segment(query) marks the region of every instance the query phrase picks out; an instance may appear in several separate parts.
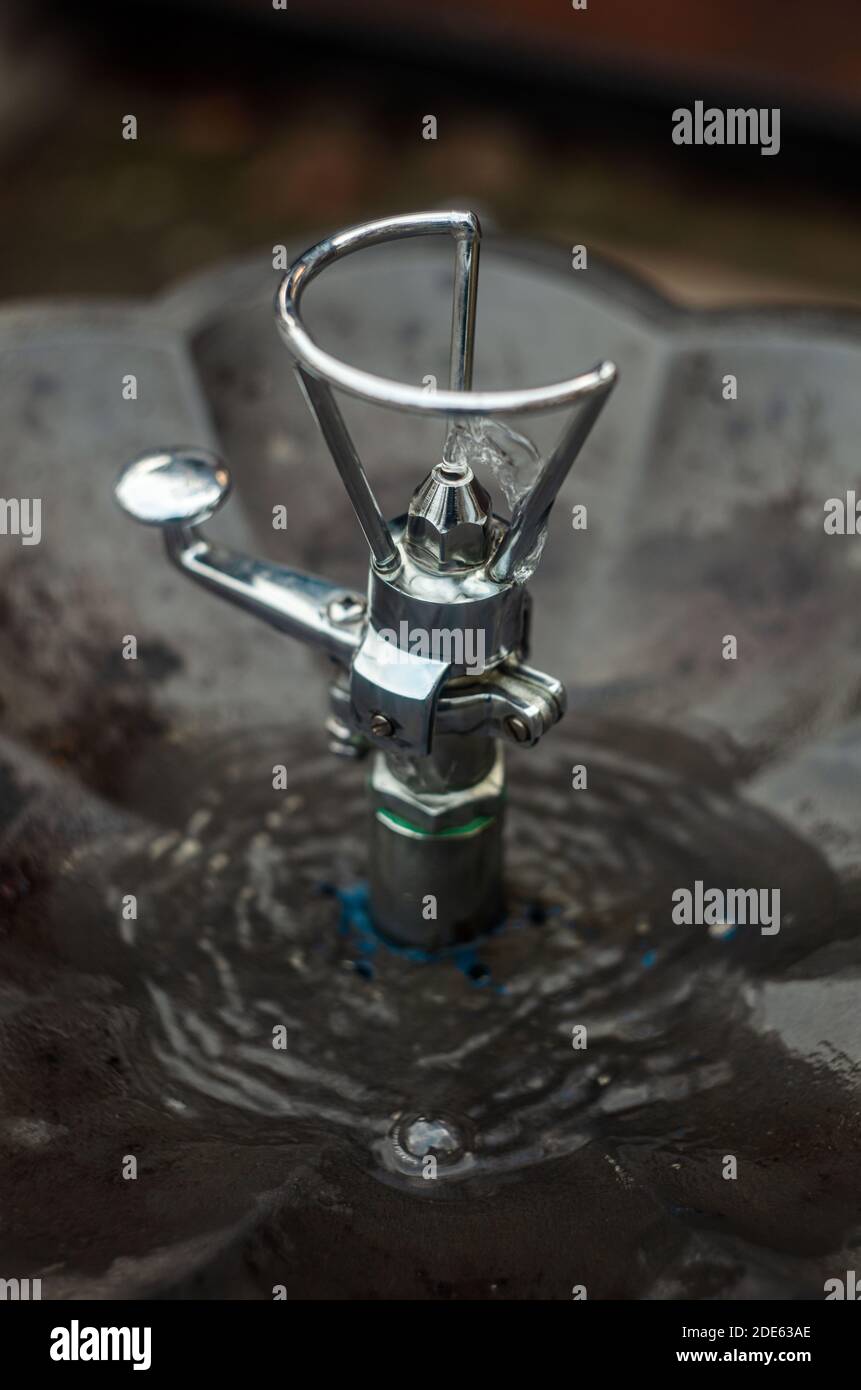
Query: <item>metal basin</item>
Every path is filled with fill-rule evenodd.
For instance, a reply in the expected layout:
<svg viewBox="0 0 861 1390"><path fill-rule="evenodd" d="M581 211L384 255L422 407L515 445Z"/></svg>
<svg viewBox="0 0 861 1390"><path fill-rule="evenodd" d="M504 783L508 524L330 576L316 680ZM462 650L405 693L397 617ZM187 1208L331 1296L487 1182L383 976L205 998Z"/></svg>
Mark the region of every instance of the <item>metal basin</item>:
<svg viewBox="0 0 861 1390"><path fill-rule="evenodd" d="M824 532L824 504L855 486L861 418L857 319L823 311L684 313L608 268L571 271L566 253L490 241L483 261L476 385L536 385L611 357L623 379L553 514L547 554L534 582L534 652L567 682L569 715L535 752L510 753L509 922L477 947L430 963L375 940L362 905L366 837L361 768L328 758L322 726L328 673L305 652L188 586L165 565L157 541L118 513L110 489L122 462L158 444L191 443L220 449L233 468L238 499L211 527L223 540L355 584L365 570L365 547L292 379L270 313L278 273L261 260L214 272L146 306L107 303L7 308L0 319L0 407L7 439L4 496L42 499L40 544L0 536L0 816L0 1185L7 1194L0 1243L4 1273L43 1279L43 1297L188 1297L569 1298L575 1285L593 1298L822 1297L824 1281L857 1266L860 1030L857 1007L861 770L857 621L861 540ZM406 381L445 375L450 262L444 248L414 246L343 265L308 293L308 317L321 343L345 359ZM351 404L344 410L387 511L397 515L439 446L435 426ZM673 922L673 892L696 884L780 892L780 930ZM570 525L575 504L588 507L587 530ZM723 399L724 375L737 377L738 399ZM273 508L284 504L287 530L272 530Z"/></svg>

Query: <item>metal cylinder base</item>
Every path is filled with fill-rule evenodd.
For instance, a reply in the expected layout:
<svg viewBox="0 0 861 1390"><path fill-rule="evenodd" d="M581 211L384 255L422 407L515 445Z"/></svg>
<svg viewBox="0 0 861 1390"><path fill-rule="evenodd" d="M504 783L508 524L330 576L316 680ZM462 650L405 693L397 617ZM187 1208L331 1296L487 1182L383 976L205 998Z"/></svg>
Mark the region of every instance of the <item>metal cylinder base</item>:
<svg viewBox="0 0 861 1390"><path fill-rule="evenodd" d="M372 819L370 889L372 918L381 933L398 943L433 951L467 942L499 925L505 910L502 876L502 841L503 817L501 813L461 833L421 835L378 813Z"/></svg>
<svg viewBox="0 0 861 1390"><path fill-rule="evenodd" d="M504 808L504 762L501 748L489 739L439 739L429 758L400 760L378 756L370 784L372 808L370 855L370 893L372 918L381 933L398 943L433 951L470 941L497 926L504 916L502 847Z"/></svg>

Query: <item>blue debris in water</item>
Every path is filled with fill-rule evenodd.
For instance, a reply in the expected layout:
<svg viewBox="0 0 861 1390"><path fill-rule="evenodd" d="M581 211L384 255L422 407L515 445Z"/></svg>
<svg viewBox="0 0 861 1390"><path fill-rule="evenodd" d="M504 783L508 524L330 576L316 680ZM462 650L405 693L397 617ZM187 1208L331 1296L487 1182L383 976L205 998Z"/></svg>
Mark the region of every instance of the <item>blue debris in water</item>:
<svg viewBox="0 0 861 1390"><path fill-rule="evenodd" d="M455 965L475 987L491 987L497 992L504 992L504 987L493 985L490 969L478 958L474 945L452 948L450 954Z"/></svg>
<svg viewBox="0 0 861 1390"><path fill-rule="evenodd" d="M737 925L733 922L723 922L710 925L708 931L709 937L716 940L723 941L731 940L736 934L737 930Z"/></svg>
<svg viewBox="0 0 861 1390"><path fill-rule="evenodd" d="M368 892L366 886L361 884L351 888L338 888L328 884L322 887L323 892L337 897L341 906L341 914L338 927L340 935L358 937L361 945L367 950L375 951L379 942L370 916Z"/></svg>
<svg viewBox="0 0 861 1390"><path fill-rule="evenodd" d="M657 962L657 951L654 949L649 949L644 952L641 958L641 962L644 968L649 969Z"/></svg>
<svg viewBox="0 0 861 1390"><path fill-rule="evenodd" d="M323 884L320 891L337 898L341 907L338 929L339 934L350 939L364 958L353 963L355 971L363 978L373 979L375 967L367 957L372 956L381 948L417 964L441 963L450 960L474 988L490 988L497 993L506 993L505 986L493 984L491 970L479 959L475 943L429 951L418 947L400 945L383 936L377 930L370 915L368 887L362 883L342 889L332 884Z"/></svg>

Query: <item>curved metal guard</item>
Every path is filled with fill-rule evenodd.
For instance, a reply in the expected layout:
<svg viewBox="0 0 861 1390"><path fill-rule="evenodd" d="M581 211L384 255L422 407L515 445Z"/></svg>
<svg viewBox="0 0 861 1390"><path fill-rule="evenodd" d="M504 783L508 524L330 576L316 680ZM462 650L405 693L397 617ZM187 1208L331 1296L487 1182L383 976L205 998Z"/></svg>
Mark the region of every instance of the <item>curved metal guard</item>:
<svg viewBox="0 0 861 1390"><path fill-rule="evenodd" d="M384 572L398 568L398 552L331 390L333 386L369 402L421 414L448 417L452 424L443 457L449 457L452 434L460 418L539 412L571 404L581 407L563 432L530 493L512 519L512 526L492 564L491 576L503 582L515 575L518 564L532 549L561 486L588 435L617 376L615 365L604 360L587 372L550 386L504 391L475 392L471 390L473 366L481 227L474 212L451 210L392 217L349 228L307 249L284 275L276 295L276 315L281 336L295 358L302 390L331 452L369 544L375 566ZM449 390L432 392L360 370L327 353L316 344L300 318L301 299L307 285L327 267L359 250L393 240L445 233L454 236L456 247L452 316Z"/></svg>
<svg viewBox="0 0 861 1390"><path fill-rule="evenodd" d="M365 400L419 414L477 416L531 413L568 405L596 392L605 393L615 381L616 369L612 363L602 362L589 372L543 387L477 392L470 390L471 381L478 270L478 247L481 235L479 220L472 212L443 211L388 218L350 228L321 242L303 253L285 274L276 295L276 313L281 336L303 370L336 387ZM392 240L447 232L457 239L452 337L451 389L430 394L423 389L371 374L341 361L317 346L298 315L302 296L308 284L327 267L355 251Z"/></svg>

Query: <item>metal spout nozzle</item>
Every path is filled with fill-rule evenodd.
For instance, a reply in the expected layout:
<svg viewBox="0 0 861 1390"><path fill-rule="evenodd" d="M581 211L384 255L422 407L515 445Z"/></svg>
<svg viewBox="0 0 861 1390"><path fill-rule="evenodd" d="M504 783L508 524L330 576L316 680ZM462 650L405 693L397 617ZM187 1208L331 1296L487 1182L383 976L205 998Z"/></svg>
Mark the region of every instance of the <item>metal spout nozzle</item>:
<svg viewBox="0 0 861 1390"><path fill-rule="evenodd" d="M492 548L492 520L490 496L466 465L443 462L436 465L414 494L409 506L405 543L417 562L441 572L452 572L479 566L487 560Z"/></svg>

